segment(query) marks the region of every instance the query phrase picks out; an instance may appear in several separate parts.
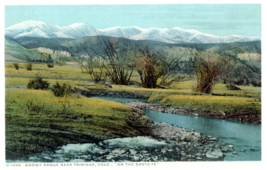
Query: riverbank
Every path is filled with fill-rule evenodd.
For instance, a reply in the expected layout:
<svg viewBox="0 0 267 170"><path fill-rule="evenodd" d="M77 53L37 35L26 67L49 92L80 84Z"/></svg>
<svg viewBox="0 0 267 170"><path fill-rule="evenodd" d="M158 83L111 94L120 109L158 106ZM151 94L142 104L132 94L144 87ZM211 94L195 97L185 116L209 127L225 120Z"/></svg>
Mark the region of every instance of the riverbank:
<svg viewBox="0 0 267 170"><path fill-rule="evenodd" d="M121 161L125 160L132 161L170 161L223 160L223 155L220 148L215 148L214 144L218 139L210 137L206 137L194 131L161 123L152 122L141 110L118 103L114 102L88 98L81 96L73 95L61 98L55 98L51 92L46 90L11 89L7 89L6 108L6 160L31 161L35 162L42 161L47 162L60 161L65 161L69 162L79 158L83 157L82 161ZM73 151L67 151L62 153L56 151L62 147L71 146L81 146L83 149L89 142L91 147L87 148L86 153L80 152L69 154ZM126 150L124 146L116 146L126 141L135 141L130 145L135 145L136 141L138 138L140 145L136 149L131 146ZM152 142L148 147L144 142L143 137ZM165 144L155 147L155 142ZM110 146L113 140L113 147ZM122 151L119 155L117 151ZM133 156L129 156L132 152Z"/></svg>
<svg viewBox="0 0 267 170"><path fill-rule="evenodd" d="M179 114L188 115L205 117L221 119L225 119L237 121L246 122L252 123L261 124L261 114L240 114L228 115L228 116L223 112L199 111L201 110L194 109L196 110L168 106L152 103L132 102L128 102L130 103L125 103L129 106L140 109L158 111L158 112L169 113Z"/></svg>
<svg viewBox="0 0 267 170"><path fill-rule="evenodd" d="M151 103L141 104L134 104L134 107L142 109L179 114L190 115L205 117L230 120L260 124L261 124L261 103L260 99L247 98L243 97L222 96L204 95L182 95L161 93L145 92L116 91L102 90L95 90L91 89L90 91L82 90L76 90L81 94L87 97L93 97L97 96L102 97L117 97L139 99L146 99Z"/></svg>
<svg viewBox="0 0 267 170"><path fill-rule="evenodd" d="M142 136L119 138L104 140L94 143L72 144L64 145L60 147L53 152L48 151L33 155L24 161L43 162L150 162L183 161L222 161L224 156L223 152L235 152L233 146L227 146L224 144L218 144L218 139L210 136L203 136L193 130L183 129L185 128L171 126L164 123L151 123L151 130L149 136ZM225 150L221 148L225 146Z"/></svg>
<svg viewBox="0 0 267 170"><path fill-rule="evenodd" d="M96 142L108 139L123 137L131 137L143 135L146 135L146 123L149 123L149 118L143 117L142 113L136 118L133 116L135 113L132 108L120 103L89 98L73 94L67 97L55 97L51 91L47 90L13 89L6 89L5 125L6 139L6 159L15 160L23 159L32 154L55 149L60 146L68 144ZM134 117L136 124L143 126L135 126L135 124L128 121L128 117Z"/></svg>

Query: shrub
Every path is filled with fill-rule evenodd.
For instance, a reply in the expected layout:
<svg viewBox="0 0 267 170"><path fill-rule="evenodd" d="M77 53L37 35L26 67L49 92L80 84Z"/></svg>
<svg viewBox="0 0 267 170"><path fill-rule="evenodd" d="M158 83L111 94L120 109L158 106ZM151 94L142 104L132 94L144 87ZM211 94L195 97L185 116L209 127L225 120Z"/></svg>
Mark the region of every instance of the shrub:
<svg viewBox="0 0 267 170"><path fill-rule="evenodd" d="M258 81L252 80L251 83L254 87L261 87L261 81Z"/></svg>
<svg viewBox="0 0 267 170"><path fill-rule="evenodd" d="M42 105L39 105L38 102L35 104L34 105L34 101L32 98L30 101L29 99L26 103L26 111L27 113L32 112L36 112L37 114L41 112L42 113L44 113L44 107L45 109L44 104L43 102Z"/></svg>
<svg viewBox="0 0 267 170"><path fill-rule="evenodd" d="M32 70L32 64L30 63L26 63L28 64L25 64L26 69L30 71Z"/></svg>
<svg viewBox="0 0 267 170"><path fill-rule="evenodd" d="M19 68L19 64L17 63L13 63L14 66L17 71Z"/></svg>
<svg viewBox="0 0 267 170"><path fill-rule="evenodd" d="M48 69L49 68L53 68L55 66L52 64L47 64Z"/></svg>
<svg viewBox="0 0 267 170"><path fill-rule="evenodd" d="M231 90L242 90L240 88L235 85L231 84L225 86L228 88L226 89Z"/></svg>
<svg viewBox="0 0 267 170"><path fill-rule="evenodd" d="M52 89L51 89L55 96L60 97L68 96L71 91L71 86L65 83L61 86L57 81L56 84L53 85Z"/></svg>
<svg viewBox="0 0 267 170"><path fill-rule="evenodd" d="M35 78L30 80L27 86L29 90L30 89L39 89L43 90L44 89L48 89L49 85L50 84L46 81L42 80L42 79L41 77L37 77Z"/></svg>
<svg viewBox="0 0 267 170"><path fill-rule="evenodd" d="M161 61L159 56L147 54L144 53L141 59L140 57L136 62L137 71L140 76L142 87L147 88L157 88L157 81L159 77L164 76L164 66L165 68L164 62Z"/></svg>
<svg viewBox="0 0 267 170"><path fill-rule="evenodd" d="M196 56L194 60L193 69L196 75L197 80L197 84L196 91L198 92L210 94L213 88L213 87L218 80L219 76L227 73L230 67L231 62L230 62L226 59L229 59L217 54L209 52L199 52Z"/></svg>
<svg viewBox="0 0 267 170"><path fill-rule="evenodd" d="M196 74L197 80L197 86L196 91L207 93L211 93L212 89L212 88L214 85L216 80L215 80L218 74L218 70L216 66L217 65L212 65L207 62L206 62L203 60L200 59L196 61L199 62L194 65L194 70Z"/></svg>

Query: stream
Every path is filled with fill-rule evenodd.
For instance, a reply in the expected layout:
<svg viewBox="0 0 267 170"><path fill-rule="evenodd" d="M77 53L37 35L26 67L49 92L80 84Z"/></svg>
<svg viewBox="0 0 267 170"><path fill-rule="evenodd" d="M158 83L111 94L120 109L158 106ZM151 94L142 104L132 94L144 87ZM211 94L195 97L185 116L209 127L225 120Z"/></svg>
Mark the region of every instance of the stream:
<svg viewBox="0 0 267 170"><path fill-rule="evenodd" d="M236 153L238 154L234 156L232 152L225 153L224 161L261 161L261 125L257 124L247 123L246 122L242 123L235 121L216 119L194 116L176 114L168 113L156 112L158 111L143 110L148 117L155 122L162 122L189 129L193 129L197 132L199 132L205 135L210 135L218 138L220 144L226 145L233 145ZM146 100L142 99L121 98L105 97L93 97L99 99L113 101L122 103L133 102L146 102Z"/></svg>
<svg viewBox="0 0 267 170"><path fill-rule="evenodd" d="M148 137L139 136L131 138L119 138L102 141L98 143L69 144L58 148L54 151L43 151L45 152L35 154L24 160L6 160L7 163L46 162L124 162L153 161L157 162L164 161L175 161L179 160L184 161L211 161L214 159L207 160L208 149L202 146L197 146L189 151L192 145L187 143L186 145L182 144L178 149L175 145L173 145ZM143 110L146 116L147 116L157 124L162 123L162 125L172 127L170 132L177 133L174 127L182 127L176 129L184 129L184 131L189 131L189 133L198 132L210 138L215 137L219 140L213 144L214 146L219 145L221 148L221 153L224 161L261 161L261 124L243 123L233 121L194 116L160 112L148 110ZM98 99L119 102L124 104L130 102L146 102L146 99L137 99L113 97L92 97ZM156 130L160 131L165 128L162 126Z"/></svg>

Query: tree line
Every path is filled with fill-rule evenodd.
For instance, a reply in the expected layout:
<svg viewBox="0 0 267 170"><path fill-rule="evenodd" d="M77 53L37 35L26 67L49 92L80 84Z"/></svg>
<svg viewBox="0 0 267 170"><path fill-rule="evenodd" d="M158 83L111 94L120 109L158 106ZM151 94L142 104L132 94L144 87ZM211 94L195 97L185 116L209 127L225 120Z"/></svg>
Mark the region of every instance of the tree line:
<svg viewBox="0 0 267 170"><path fill-rule="evenodd" d="M88 58L80 57L76 57L76 61L80 67L82 71L88 73L95 82L105 81L108 76L113 84L124 85L128 85L131 77L134 71L135 70L139 75L142 87L149 88L157 88L171 84L172 82L179 81L178 73L191 75L195 75L197 80L197 86L195 90L201 92L210 93L215 83L220 80L224 80L225 83L235 83L235 78L239 76L233 75L233 70L236 60L232 57L210 52L198 51L193 49L189 49L179 54L170 54L162 48L152 48L147 45L141 44L134 44L126 39L122 40L110 39L103 37L97 37L97 45L91 45L85 44L81 48L87 54ZM186 56L188 60L181 60Z"/></svg>

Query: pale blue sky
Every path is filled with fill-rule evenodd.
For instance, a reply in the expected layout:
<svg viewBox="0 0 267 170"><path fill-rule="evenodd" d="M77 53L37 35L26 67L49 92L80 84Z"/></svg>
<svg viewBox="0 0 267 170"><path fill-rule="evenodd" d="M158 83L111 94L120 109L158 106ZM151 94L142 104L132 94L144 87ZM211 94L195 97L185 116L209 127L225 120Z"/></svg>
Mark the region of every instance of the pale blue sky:
<svg viewBox="0 0 267 170"><path fill-rule="evenodd" d="M43 22L61 26L65 26L75 23L85 23L93 26L96 28L105 28L117 26L138 26L142 28L148 28L152 27L163 28L168 28L179 27L185 29L195 29L201 32L221 36L235 35L250 36L261 36L261 4L236 4L222 5L218 4L214 5L193 5L188 5L90 5L56 6L5 6L5 28L21 22L29 20L43 21Z"/></svg>

